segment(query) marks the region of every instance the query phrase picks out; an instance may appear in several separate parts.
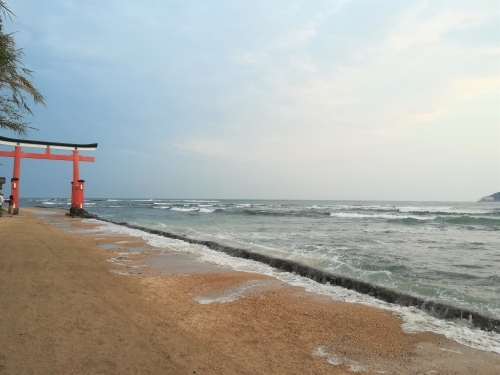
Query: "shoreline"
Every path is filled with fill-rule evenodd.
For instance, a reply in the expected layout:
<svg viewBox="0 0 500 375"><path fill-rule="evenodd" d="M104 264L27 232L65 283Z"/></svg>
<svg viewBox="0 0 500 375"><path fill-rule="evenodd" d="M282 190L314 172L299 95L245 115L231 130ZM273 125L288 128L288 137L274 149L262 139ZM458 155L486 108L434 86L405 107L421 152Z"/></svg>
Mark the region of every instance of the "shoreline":
<svg viewBox="0 0 500 375"><path fill-rule="evenodd" d="M157 249L141 238L100 230L96 224L58 214L36 216L26 210L26 215L0 220L0 228L4 234L0 251L0 312L0 373L88 373L123 374L127 373L268 374L349 374L358 371L373 374L409 374L433 371L446 374L497 374L500 370L500 355L469 348L432 333L405 333L401 328L401 319L388 311L353 303L340 302L308 292L301 287L287 285L270 276L233 271L214 265L200 271L201 263L171 247ZM139 267L160 254L166 255L166 262ZM126 277L113 270L133 271Z"/></svg>
<svg viewBox="0 0 500 375"><path fill-rule="evenodd" d="M480 311L446 302L426 298L379 285L373 284L348 276L333 273L312 267L296 261L279 258L243 249L225 245L212 241L201 240L195 239L165 231L113 220L100 217L94 214L90 214L86 217L156 235L204 246L216 251L219 251L234 257L253 260L270 266L281 271L293 273L310 279L318 283L338 286L364 294L385 302L406 307L415 307L429 315L439 319L450 320L465 319L475 327L485 331L492 331L500 334L500 318Z"/></svg>

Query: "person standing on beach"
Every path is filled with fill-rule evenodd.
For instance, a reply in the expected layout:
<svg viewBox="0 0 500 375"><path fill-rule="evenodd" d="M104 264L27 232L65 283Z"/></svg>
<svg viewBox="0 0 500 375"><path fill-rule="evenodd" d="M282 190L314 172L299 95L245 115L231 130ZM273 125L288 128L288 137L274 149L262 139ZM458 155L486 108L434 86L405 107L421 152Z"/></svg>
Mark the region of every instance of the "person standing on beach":
<svg viewBox="0 0 500 375"><path fill-rule="evenodd" d="M4 201L3 192L0 192L0 216L4 215L3 214L3 207Z"/></svg>

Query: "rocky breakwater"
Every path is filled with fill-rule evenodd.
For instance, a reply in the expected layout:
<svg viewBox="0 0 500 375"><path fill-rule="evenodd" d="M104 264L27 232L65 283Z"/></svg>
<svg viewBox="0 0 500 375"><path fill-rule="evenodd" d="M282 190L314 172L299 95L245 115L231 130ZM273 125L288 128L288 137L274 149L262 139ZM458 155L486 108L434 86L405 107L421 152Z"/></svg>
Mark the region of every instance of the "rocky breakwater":
<svg viewBox="0 0 500 375"><path fill-rule="evenodd" d="M413 306L436 318L453 320L460 319L467 319L476 327L486 331L493 331L500 334L500 319L485 313L462 307L409 294L390 288L369 283L352 277L330 273L292 260L283 259L242 249L224 245L211 241L200 240L159 230L149 228L124 222L116 222L112 220L96 217L99 220L165 237L205 246L213 250L220 251L232 256L257 261L268 265L282 271L294 273L320 283L338 286L371 296L386 302L408 307Z"/></svg>

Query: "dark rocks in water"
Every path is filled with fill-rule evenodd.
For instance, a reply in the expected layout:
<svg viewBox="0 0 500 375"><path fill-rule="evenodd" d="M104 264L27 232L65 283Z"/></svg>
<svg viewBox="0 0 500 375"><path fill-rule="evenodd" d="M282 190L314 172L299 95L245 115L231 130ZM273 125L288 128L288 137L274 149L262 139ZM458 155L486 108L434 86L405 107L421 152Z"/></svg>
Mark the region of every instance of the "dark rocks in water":
<svg viewBox="0 0 500 375"><path fill-rule="evenodd" d="M369 283L349 276L339 275L317 269L295 261L275 257L225 245L210 241L199 240L163 231L102 218L91 215L99 220L165 237L205 246L213 250L220 251L232 256L261 262L279 270L296 274L313 280L319 283L338 286L371 296L386 302L408 307L412 306L418 308L432 316L443 319L467 319L475 326L483 330L500 333L500 319L475 310L404 293L394 289Z"/></svg>
<svg viewBox="0 0 500 375"><path fill-rule="evenodd" d="M64 215L68 216L92 219L98 219L98 217L97 215L88 213L86 210L82 209L70 209L70 211Z"/></svg>

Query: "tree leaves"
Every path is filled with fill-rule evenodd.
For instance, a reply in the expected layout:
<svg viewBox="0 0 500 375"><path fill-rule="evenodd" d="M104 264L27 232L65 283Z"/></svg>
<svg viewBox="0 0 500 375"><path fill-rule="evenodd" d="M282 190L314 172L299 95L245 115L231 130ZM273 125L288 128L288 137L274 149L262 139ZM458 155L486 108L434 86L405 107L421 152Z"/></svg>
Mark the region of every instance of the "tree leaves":
<svg viewBox="0 0 500 375"><path fill-rule="evenodd" d="M23 66L21 59L24 54L21 48L16 48L13 33L7 34L3 32L3 20L0 15L0 128L13 130L20 135L25 136L29 127L27 123L22 120L26 114L32 115L32 111L28 105L27 101L29 97L36 104L40 103L44 105L43 96L34 86L30 80L33 72ZM13 15L4 2L0 0L0 13L9 18Z"/></svg>

